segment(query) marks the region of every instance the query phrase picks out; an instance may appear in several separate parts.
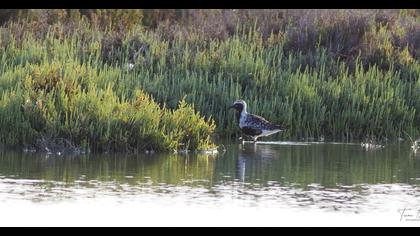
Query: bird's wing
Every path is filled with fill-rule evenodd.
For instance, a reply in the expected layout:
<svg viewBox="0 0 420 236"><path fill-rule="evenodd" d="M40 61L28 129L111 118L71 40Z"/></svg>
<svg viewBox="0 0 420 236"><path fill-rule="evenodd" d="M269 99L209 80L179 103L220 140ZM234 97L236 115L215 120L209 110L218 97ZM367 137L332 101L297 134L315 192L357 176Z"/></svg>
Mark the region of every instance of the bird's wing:
<svg viewBox="0 0 420 236"><path fill-rule="evenodd" d="M248 114L248 116L246 122L248 126L251 126L258 129L285 129L288 127L285 125L280 125L274 124L270 122L264 118L260 116L252 114Z"/></svg>
<svg viewBox="0 0 420 236"><path fill-rule="evenodd" d="M262 134L262 130L260 129L255 129L254 127L246 126L241 129L244 134L247 135L254 136Z"/></svg>

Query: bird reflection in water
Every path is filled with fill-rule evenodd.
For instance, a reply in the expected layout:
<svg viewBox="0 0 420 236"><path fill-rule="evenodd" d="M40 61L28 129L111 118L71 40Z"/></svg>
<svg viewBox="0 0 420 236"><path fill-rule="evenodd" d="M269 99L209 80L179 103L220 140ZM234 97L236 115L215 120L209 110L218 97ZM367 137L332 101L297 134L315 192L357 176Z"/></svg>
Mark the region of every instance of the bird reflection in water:
<svg viewBox="0 0 420 236"><path fill-rule="evenodd" d="M279 149L272 145L263 145L255 143L248 143L244 144L239 144L238 155L236 163L236 178L241 182L245 182L246 175L246 171L248 168L248 174L254 172L260 172L265 165L269 165L273 159L281 155L281 153Z"/></svg>

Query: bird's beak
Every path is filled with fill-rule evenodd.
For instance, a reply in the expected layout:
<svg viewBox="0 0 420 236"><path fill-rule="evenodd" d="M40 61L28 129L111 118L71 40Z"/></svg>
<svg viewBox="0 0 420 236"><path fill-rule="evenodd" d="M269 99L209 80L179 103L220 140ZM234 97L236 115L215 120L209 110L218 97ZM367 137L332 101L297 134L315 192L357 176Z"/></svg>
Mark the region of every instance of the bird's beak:
<svg viewBox="0 0 420 236"><path fill-rule="evenodd" d="M228 107L228 110L231 109L235 107L233 104L232 106Z"/></svg>

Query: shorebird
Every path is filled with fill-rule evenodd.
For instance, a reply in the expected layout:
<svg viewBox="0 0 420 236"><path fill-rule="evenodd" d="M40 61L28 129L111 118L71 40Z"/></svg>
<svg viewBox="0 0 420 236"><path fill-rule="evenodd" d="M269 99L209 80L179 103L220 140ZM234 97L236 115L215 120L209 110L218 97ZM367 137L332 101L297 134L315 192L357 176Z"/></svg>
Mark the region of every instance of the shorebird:
<svg viewBox="0 0 420 236"><path fill-rule="evenodd" d="M260 116L248 113L247 110L247 105L245 101L241 100L236 100L233 105L229 107L229 109L234 108L237 112L236 114L240 129L246 136L251 136L254 142L255 143L259 137L271 135L285 130L287 127L286 125L282 125L274 124L268 121L264 118Z"/></svg>

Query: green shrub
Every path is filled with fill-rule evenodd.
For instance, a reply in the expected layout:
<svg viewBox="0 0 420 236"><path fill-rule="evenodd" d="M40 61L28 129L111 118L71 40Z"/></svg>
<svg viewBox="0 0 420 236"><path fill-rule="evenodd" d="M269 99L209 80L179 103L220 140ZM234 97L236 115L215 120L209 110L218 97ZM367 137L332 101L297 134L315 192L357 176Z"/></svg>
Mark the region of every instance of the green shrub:
<svg viewBox="0 0 420 236"><path fill-rule="evenodd" d="M420 104L419 27L417 11L349 10L199 10L130 10L47 10L37 9L18 13L22 16L17 22L13 18L2 28L0 54L1 142L12 145L31 144L44 135L53 139L67 138L76 145L83 146L98 151L122 151L196 149L213 147L210 136L215 132L221 136L232 136L239 133L234 113L225 110L235 99L242 98L248 102L250 110L278 123L288 123L291 128L280 136L289 139L324 136L337 139L361 139L368 135L395 137L407 132L414 136L420 132ZM119 25L118 17L128 24ZM128 63L134 63L133 69L128 69Z"/></svg>

